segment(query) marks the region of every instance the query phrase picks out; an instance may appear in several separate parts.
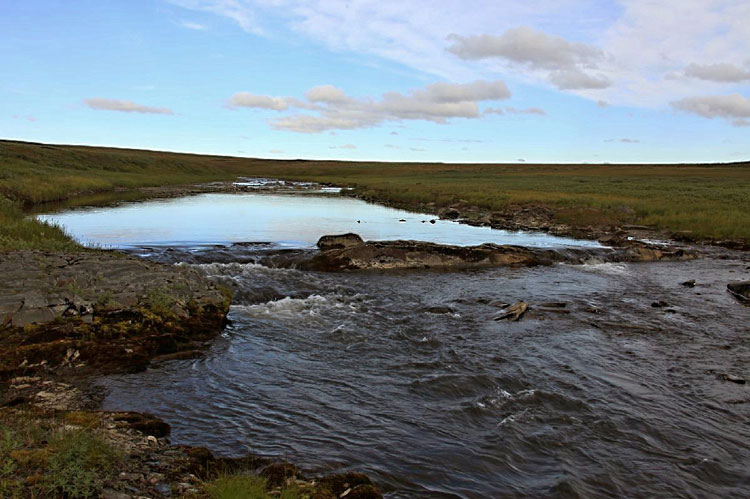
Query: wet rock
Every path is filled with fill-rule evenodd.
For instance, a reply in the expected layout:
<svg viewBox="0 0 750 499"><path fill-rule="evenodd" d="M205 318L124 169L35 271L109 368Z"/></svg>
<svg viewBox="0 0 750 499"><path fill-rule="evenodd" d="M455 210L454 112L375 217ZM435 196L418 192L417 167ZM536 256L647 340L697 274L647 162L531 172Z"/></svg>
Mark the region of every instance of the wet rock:
<svg viewBox="0 0 750 499"><path fill-rule="evenodd" d="M736 298L742 302L750 305L750 281L739 281L730 283L727 286L728 291Z"/></svg>
<svg viewBox="0 0 750 499"><path fill-rule="evenodd" d="M500 300L493 300L486 303L489 305L494 307L504 309L511 305L510 304L504 301Z"/></svg>
<svg viewBox="0 0 750 499"><path fill-rule="evenodd" d="M442 219L454 220L459 218L461 214L459 210L455 208L443 208L438 213L439 217Z"/></svg>
<svg viewBox="0 0 750 499"><path fill-rule="evenodd" d="M149 414L133 412L121 412L119 413L113 413L112 418L115 422L119 422L145 435L160 438L168 436L171 431L169 424L155 416Z"/></svg>
<svg viewBox="0 0 750 499"><path fill-rule="evenodd" d="M494 320L503 320L508 319L513 321L517 321L521 319L528 309L528 304L522 301L519 301L508 307L502 311L501 315L497 316Z"/></svg>
<svg viewBox="0 0 750 499"><path fill-rule="evenodd" d="M728 374L722 374L724 375L720 375L720 379L726 381L732 382L738 384L746 384L746 380L743 378L734 375Z"/></svg>
<svg viewBox="0 0 750 499"><path fill-rule="evenodd" d="M662 308L667 307L670 305L668 303L662 300L660 300L652 302L651 307L654 308Z"/></svg>
<svg viewBox="0 0 750 499"><path fill-rule="evenodd" d="M378 499L382 498L382 495L377 488L373 485L366 484L362 484L346 490L346 491L339 495L339 498L358 499Z"/></svg>
<svg viewBox="0 0 750 499"><path fill-rule="evenodd" d="M322 251L315 254L298 254L284 262L276 261L285 266L291 266L304 270L331 271L375 269L433 268L440 269L453 268L457 269L481 267L550 265L561 262L579 264L594 260L610 262L639 262L663 260L684 260L694 258L696 254L682 250L633 242L622 248L568 248L559 250L532 248L508 245L486 244L475 246L457 246L415 241L371 241L364 243L357 234L347 234L339 236L323 236L318 244Z"/></svg>
<svg viewBox="0 0 750 499"><path fill-rule="evenodd" d="M317 247L322 250L339 249L363 245L365 243L360 236L353 233L346 233L348 234L336 235L325 235L320 238L317 243Z"/></svg>
<svg viewBox="0 0 750 499"><path fill-rule="evenodd" d="M567 304L566 302L544 302L539 304L540 307L551 308L564 308L568 305Z"/></svg>
<svg viewBox="0 0 750 499"><path fill-rule="evenodd" d="M333 475L322 477L319 481L319 485L321 489L329 491L336 497L341 497L348 489L349 491L345 497L371 498L380 499L382 496L370 479L362 473L350 472L346 473ZM362 494L368 493L376 495L359 495L353 496L352 494L358 487Z"/></svg>
<svg viewBox="0 0 750 499"><path fill-rule="evenodd" d="M681 283L682 286L687 287L695 287L696 283L695 279L692 279Z"/></svg>
<svg viewBox="0 0 750 499"><path fill-rule="evenodd" d="M535 311L562 314L566 315L571 313L571 311L567 309L563 308L555 307L539 307L535 306L534 309Z"/></svg>
<svg viewBox="0 0 750 499"><path fill-rule="evenodd" d="M273 463L260 470L259 475L263 477L267 480L267 487L272 488L281 487L288 483L289 480L293 480L298 474L298 470L293 464L285 462L280 462L276 463Z"/></svg>
<svg viewBox="0 0 750 499"><path fill-rule="evenodd" d="M436 314L456 314L455 309L449 306L443 306L437 305L439 306L434 306L426 307L424 310L429 313Z"/></svg>
<svg viewBox="0 0 750 499"><path fill-rule="evenodd" d="M341 270L423 268L458 268L504 266L526 266L548 264L561 259L561 255L551 250L534 249L516 246L488 244L470 247L445 245L416 241L371 241L360 245L324 250L309 259L297 263L298 268L309 270L336 271Z"/></svg>

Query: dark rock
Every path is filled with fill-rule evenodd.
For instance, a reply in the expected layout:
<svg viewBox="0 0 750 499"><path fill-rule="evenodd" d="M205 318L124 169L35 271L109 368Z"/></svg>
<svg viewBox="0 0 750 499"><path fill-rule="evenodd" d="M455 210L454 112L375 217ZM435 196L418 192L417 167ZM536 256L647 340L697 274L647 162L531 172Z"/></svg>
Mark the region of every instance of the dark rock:
<svg viewBox="0 0 750 499"><path fill-rule="evenodd" d="M363 484L351 488L349 493L345 497L349 499L381 499L382 495L379 491L374 485L367 484Z"/></svg>
<svg viewBox="0 0 750 499"><path fill-rule="evenodd" d="M441 219L445 219L454 220L459 218L461 214L459 210L455 208L444 208L439 211L438 214Z"/></svg>
<svg viewBox="0 0 750 499"><path fill-rule="evenodd" d="M720 376L720 379L738 384L746 384L746 380L743 378L734 375L728 374L724 374Z"/></svg>
<svg viewBox="0 0 750 499"><path fill-rule="evenodd" d="M564 308L568 305L567 304L566 302L544 302L539 304L539 306L549 308Z"/></svg>
<svg viewBox="0 0 750 499"><path fill-rule="evenodd" d="M359 486L370 486L374 488L374 485L368 476L361 473L350 472L347 473L332 475L320 478L319 482L321 489L326 489L333 493L335 497L339 497L349 489L353 489ZM379 492L375 489L377 496L366 496L369 497L382 497Z"/></svg>
<svg viewBox="0 0 750 499"><path fill-rule="evenodd" d="M273 463L260 470L259 475L263 477L267 480L267 487L272 488L281 487L285 485L289 480L293 480L298 474L298 470L293 464L286 462L280 462L276 463Z"/></svg>
<svg viewBox="0 0 750 499"><path fill-rule="evenodd" d="M432 219L428 222L431 224L435 224L436 222L436 220L434 219Z"/></svg>
<svg viewBox="0 0 750 499"><path fill-rule="evenodd" d="M455 311L452 307L448 306L431 306L425 308L425 311L434 314L453 314L456 312Z"/></svg>
<svg viewBox="0 0 750 499"><path fill-rule="evenodd" d="M140 432L148 436L152 436L159 438L165 437L169 435L171 430L169 424L155 416L149 414L133 412L112 413L114 421L123 423L130 428Z"/></svg>
<svg viewBox="0 0 750 499"><path fill-rule="evenodd" d="M166 497L171 497L172 495L172 490L170 485L162 482L163 483L157 483L155 486L155 490L160 494Z"/></svg>
<svg viewBox="0 0 750 499"><path fill-rule="evenodd" d="M658 301L652 302L651 307L656 308L662 308L667 307L670 305L668 303L662 300L660 300Z"/></svg>
<svg viewBox="0 0 750 499"><path fill-rule="evenodd" d="M727 286L728 291L740 301L747 304L750 303L750 281L739 281L730 283Z"/></svg>
<svg viewBox="0 0 750 499"><path fill-rule="evenodd" d="M320 238L317 243L317 247L322 250L339 249L348 248L362 245L365 243L360 236L353 233L346 233L348 234L336 235L325 235Z"/></svg>
<svg viewBox="0 0 750 499"><path fill-rule="evenodd" d="M572 312L569 310L564 308L554 307L536 307L535 305L534 310L536 311L552 313L563 314L569 314Z"/></svg>
<svg viewBox="0 0 750 499"><path fill-rule="evenodd" d="M500 300L493 300L486 303L489 305L494 307L504 309L511 305L510 304L504 301Z"/></svg>
<svg viewBox="0 0 750 499"><path fill-rule="evenodd" d="M686 281L681 283L682 286L687 287L695 287L696 283L697 282L693 279Z"/></svg>
<svg viewBox="0 0 750 499"><path fill-rule="evenodd" d="M542 249L507 245L487 244L476 246L456 246L417 241L372 241L365 243L354 233L338 236L323 236L318 244L322 251L311 256L307 254L298 254L288 260L284 265L306 270L329 271L374 269L435 268L439 269L484 267L549 265L560 262L573 263L584 263L594 258L602 261L615 262L640 262L664 260L685 260L695 258L694 253L631 241L626 246L615 248L570 248L563 250ZM285 263L277 260L279 264Z"/></svg>

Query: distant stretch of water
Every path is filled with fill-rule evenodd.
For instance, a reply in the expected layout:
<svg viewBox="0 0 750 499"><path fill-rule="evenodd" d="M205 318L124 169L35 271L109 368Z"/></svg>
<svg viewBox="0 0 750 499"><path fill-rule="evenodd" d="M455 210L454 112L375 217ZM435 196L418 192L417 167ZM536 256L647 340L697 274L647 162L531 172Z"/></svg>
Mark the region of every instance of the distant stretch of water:
<svg viewBox="0 0 750 499"><path fill-rule="evenodd" d="M41 220L58 224L82 244L119 248L142 246L174 246L224 244L240 242L271 242L288 247L303 248L313 246L322 235L355 232L367 240L385 240L408 239L458 245L476 245L484 243L510 244L539 247L598 246L596 242L552 236L541 232L513 232L473 226L437 219L432 215L415 213L374 204L347 197L283 194L205 194L181 198L128 203L113 207L90 207L37 216Z"/></svg>

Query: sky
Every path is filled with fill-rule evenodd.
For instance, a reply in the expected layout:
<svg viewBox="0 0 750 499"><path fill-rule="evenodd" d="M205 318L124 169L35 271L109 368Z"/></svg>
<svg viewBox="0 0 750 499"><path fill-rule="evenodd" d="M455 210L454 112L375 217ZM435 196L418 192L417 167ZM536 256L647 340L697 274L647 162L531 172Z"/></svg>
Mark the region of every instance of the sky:
<svg viewBox="0 0 750 499"><path fill-rule="evenodd" d="M403 161L475 162L718 162L750 160L750 3L746 0L493 0L0 0L0 138L52 143L98 145L253 157Z"/></svg>

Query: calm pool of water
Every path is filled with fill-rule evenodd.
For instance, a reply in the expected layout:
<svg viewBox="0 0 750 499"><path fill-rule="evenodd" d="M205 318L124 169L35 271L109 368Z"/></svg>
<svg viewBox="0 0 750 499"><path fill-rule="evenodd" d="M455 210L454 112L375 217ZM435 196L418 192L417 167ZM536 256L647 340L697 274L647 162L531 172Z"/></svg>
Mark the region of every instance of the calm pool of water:
<svg viewBox="0 0 750 499"><path fill-rule="evenodd" d="M138 246L181 246L236 243L241 242L271 242L288 247L303 248L313 246L322 235L356 232L366 240L388 240L407 239L458 245L475 245L485 243L512 244L538 247L599 246L597 242L558 237L539 232L512 232L472 226L444 220L436 220L433 215L420 214L382 206L347 197L281 194L218 194L213 193L181 198L122 204L114 207L89 207L49 214L37 215L39 219L60 225L78 241L84 244L118 248L130 248Z"/></svg>

